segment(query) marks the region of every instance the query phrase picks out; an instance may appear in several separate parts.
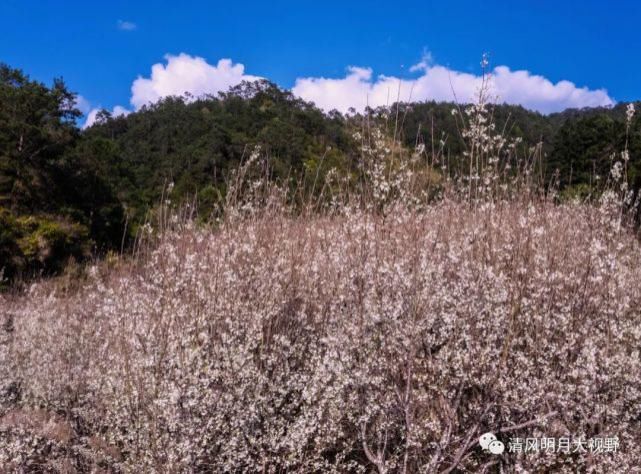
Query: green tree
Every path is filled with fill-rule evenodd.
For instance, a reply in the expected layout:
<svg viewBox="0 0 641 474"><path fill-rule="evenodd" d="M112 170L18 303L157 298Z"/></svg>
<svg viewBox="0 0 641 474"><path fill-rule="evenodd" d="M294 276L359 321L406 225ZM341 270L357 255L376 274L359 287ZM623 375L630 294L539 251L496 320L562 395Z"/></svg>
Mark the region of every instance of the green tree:
<svg viewBox="0 0 641 474"><path fill-rule="evenodd" d="M87 257L92 250L102 250L119 245L122 235L123 214L121 206L105 177L111 167L102 165L111 143L83 142L75 120L81 115L75 106L76 95L69 91L62 80L56 78L50 88L29 78L21 71L0 63L0 270L5 278L38 273L53 273L61 270L69 258L81 259Z"/></svg>
<svg viewBox="0 0 641 474"><path fill-rule="evenodd" d="M75 95L68 91L62 80L56 79L51 88L30 79L20 71L0 63L0 205L21 212L52 210L57 202L51 174L63 151L73 143L78 133L75 122L80 113L75 107Z"/></svg>

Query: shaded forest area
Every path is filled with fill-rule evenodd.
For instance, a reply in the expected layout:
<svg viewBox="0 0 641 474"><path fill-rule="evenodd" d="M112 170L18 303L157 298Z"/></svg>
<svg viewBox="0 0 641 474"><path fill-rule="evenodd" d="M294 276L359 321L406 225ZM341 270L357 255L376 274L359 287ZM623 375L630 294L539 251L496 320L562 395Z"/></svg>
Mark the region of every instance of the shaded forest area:
<svg viewBox="0 0 641 474"><path fill-rule="evenodd" d="M431 102L395 105L346 116L334 111L328 114L268 81L241 84L215 97L169 97L129 115L113 117L103 110L92 127L81 131L78 122L82 114L75 108L75 96L59 78L49 86L30 79L24 72L0 64L0 280L5 284L33 276L59 273L71 260L78 261L126 248L172 183L171 202L195 201L200 219L210 218L225 195L228 177L257 145L268 159L270 176L280 181L306 184L333 169L349 180L357 176L364 129L374 123L410 152L422 143L427 157L438 150L455 164L465 148L456 114L451 114L456 104ZM628 139L630 184L638 189L641 185L641 117L637 114L626 134L626 103L610 108L571 110L545 116L518 106L498 105L493 108L494 121L507 137L520 137L524 153L540 144L544 183L554 183L564 196L586 196L596 188L598 179L606 180L614 157L622 152Z"/></svg>

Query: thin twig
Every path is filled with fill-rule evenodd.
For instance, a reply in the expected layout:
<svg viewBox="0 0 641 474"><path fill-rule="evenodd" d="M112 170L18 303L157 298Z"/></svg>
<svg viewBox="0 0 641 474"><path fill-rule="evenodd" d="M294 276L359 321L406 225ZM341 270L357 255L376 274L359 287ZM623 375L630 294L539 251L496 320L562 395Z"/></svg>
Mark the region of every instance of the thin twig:
<svg viewBox="0 0 641 474"><path fill-rule="evenodd" d="M535 419L522 423L499 429L498 432L502 433L503 432L515 431L521 429L538 424L551 417L557 415L557 411L552 411L547 414Z"/></svg>

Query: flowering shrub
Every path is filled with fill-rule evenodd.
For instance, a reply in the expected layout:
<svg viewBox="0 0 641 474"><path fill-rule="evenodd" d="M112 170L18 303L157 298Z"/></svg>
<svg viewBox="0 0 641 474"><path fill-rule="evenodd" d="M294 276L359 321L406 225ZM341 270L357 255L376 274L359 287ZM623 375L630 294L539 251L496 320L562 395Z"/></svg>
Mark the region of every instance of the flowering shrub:
<svg viewBox="0 0 641 474"><path fill-rule="evenodd" d="M77 292L63 294L51 283L35 284L23 298L3 297L0 366L2 386L0 462L12 470L58 469L160 472L282 472L439 472L458 468L479 473L489 463L500 463L516 472L624 472L637 464L636 446L640 437L641 384L636 376L641 369L641 252L636 238L620 228L618 208L605 199L601 205L500 202L473 209L466 203L444 200L418 213L400 207L385 216L357 210L305 219L273 214L233 222L214 232L187 226L166 231L156 249L144 259L115 267L95 266ZM535 421L514 435L618 436L622 447L617 454L509 455L494 459L477 447L478 434Z"/></svg>

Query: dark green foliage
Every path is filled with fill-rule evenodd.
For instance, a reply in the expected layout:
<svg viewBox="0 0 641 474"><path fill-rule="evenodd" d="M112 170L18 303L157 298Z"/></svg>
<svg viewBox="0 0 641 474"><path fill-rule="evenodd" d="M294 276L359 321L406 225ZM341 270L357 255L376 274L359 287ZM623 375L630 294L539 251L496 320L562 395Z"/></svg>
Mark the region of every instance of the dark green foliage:
<svg viewBox="0 0 641 474"><path fill-rule="evenodd" d="M2 265L0 268L0 288L2 288L5 281L13 279L18 269L24 266L23 264L22 253L18 244L21 235L18 228L15 217L6 209L0 208L0 261Z"/></svg>
<svg viewBox="0 0 641 474"><path fill-rule="evenodd" d="M20 72L0 63L0 205L21 212L55 208L57 202L51 174L60 156L73 142L78 133L74 121L81 114L74 106L74 95L67 91L61 80L55 80L51 88L30 80Z"/></svg>
<svg viewBox="0 0 641 474"><path fill-rule="evenodd" d="M126 117L106 118L86 131L79 146L91 148L104 154L102 163L110 169L106 174L134 221L141 221L148 209L160 200L164 188L172 181L175 185L171 198L178 201L197 196L201 215L208 216L217 200L224 195L229 173L248 157L256 145L261 145L261 155L268 157L271 176L282 181L293 176L306 178L311 172L316 173L315 163L323 162L325 171L331 166L349 168L357 151L345 127L345 120L341 115L327 116L318 109L267 81L240 84L217 97L204 97L194 101L189 98L169 97Z"/></svg>
<svg viewBox="0 0 641 474"><path fill-rule="evenodd" d="M596 176L606 177L612 165L613 157L624 148L624 141L625 125L607 115L596 115L565 122L559 130L555 138L552 152L548 164L548 171L553 172L558 171L560 185L564 187L576 184L591 183Z"/></svg>
<svg viewBox="0 0 641 474"><path fill-rule="evenodd" d="M76 120L81 114L75 107L75 95L67 90L62 80L55 80L51 87L31 80L20 71L0 64L0 269L5 279L38 273L54 273L61 270L69 258L86 258L91 250L115 247L122 239L123 210L103 175L109 169L101 166L103 151L92 154L83 146Z"/></svg>
<svg viewBox="0 0 641 474"><path fill-rule="evenodd" d="M81 224L56 216L33 215L16 217L7 210L0 208L0 260L2 264L2 279L0 279L0 288L4 286L4 282L13 280L18 277L27 278L37 275L50 275L62 271L70 259L82 260L90 256L89 242L89 230Z"/></svg>
<svg viewBox="0 0 641 474"><path fill-rule="evenodd" d="M611 109L589 109L571 114L564 112L569 117L560 125L551 143L551 150L547 163L547 176L557 175L561 189L586 185L593 186L608 179L613 162L622 160L622 153L626 148L626 139L630 157L628 165L628 176L632 188L637 189L641 188L641 117L637 114L633 118L628 132L625 111L626 104L621 104Z"/></svg>
<svg viewBox="0 0 641 474"><path fill-rule="evenodd" d="M123 207L112 186L109 182L111 173L119 172L117 166L111 167L108 162L112 156L114 145L111 141L99 140L80 140L62 156L58 166L55 171L54 180L60 187L60 197L63 203L59 209L60 213L87 227L95 250L101 253L106 250L119 247L123 238L125 216Z"/></svg>

